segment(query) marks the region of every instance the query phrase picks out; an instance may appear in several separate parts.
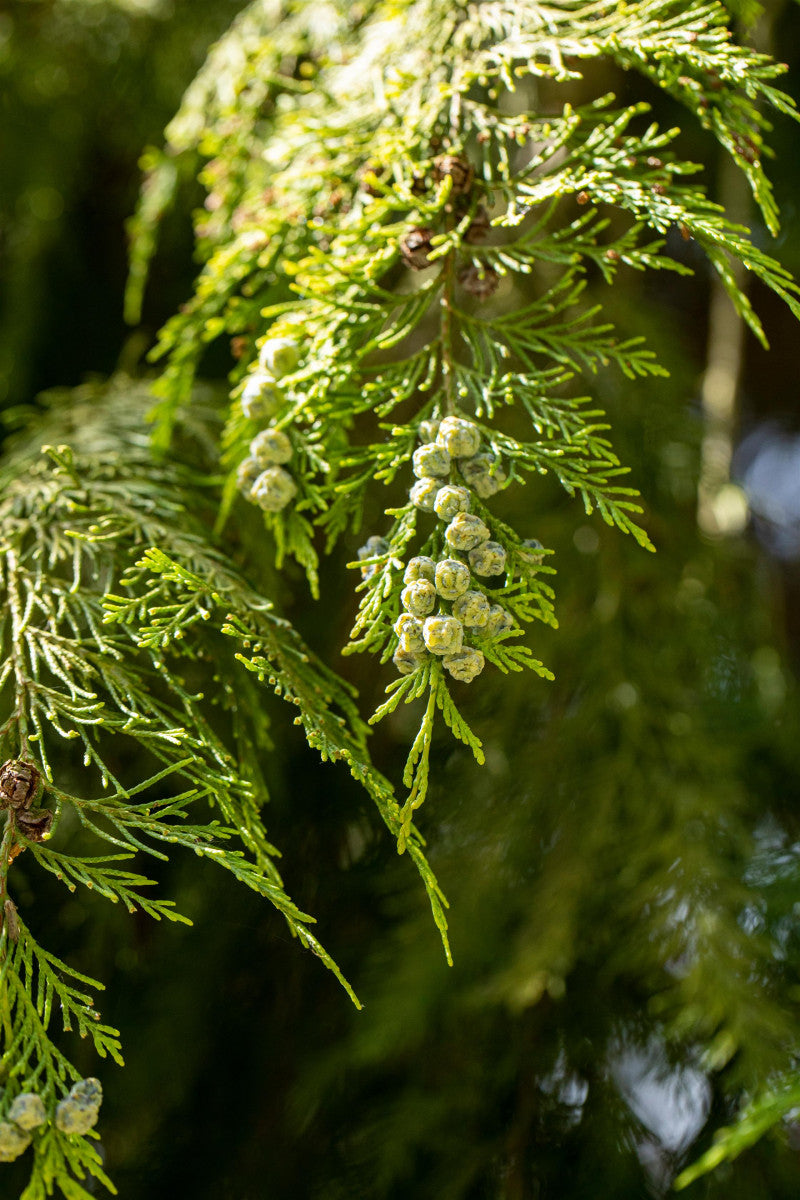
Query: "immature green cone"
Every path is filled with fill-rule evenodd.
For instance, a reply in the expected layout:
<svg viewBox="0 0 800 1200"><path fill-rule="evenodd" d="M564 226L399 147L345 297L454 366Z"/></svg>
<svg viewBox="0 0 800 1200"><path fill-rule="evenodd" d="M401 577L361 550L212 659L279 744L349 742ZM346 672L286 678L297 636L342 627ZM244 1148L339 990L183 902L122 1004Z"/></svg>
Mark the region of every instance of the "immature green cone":
<svg viewBox="0 0 800 1200"><path fill-rule="evenodd" d="M404 574L404 583L409 584L418 580L423 579L433 582L435 578L436 564L432 558L425 556L420 556L410 559L406 567Z"/></svg>
<svg viewBox="0 0 800 1200"><path fill-rule="evenodd" d="M432 478L421 478L409 489L409 500L417 507L425 511L433 511L437 495L442 486L441 480Z"/></svg>
<svg viewBox="0 0 800 1200"><path fill-rule="evenodd" d="M68 1096L56 1106L54 1121L58 1129L67 1134L84 1134L96 1125L103 1097L102 1086L94 1076L79 1081L73 1086Z"/></svg>
<svg viewBox="0 0 800 1200"><path fill-rule="evenodd" d="M425 645L431 653L441 656L454 653L461 649L463 637L463 627L460 621L453 617L428 617L425 621L423 627L423 634Z"/></svg>
<svg viewBox="0 0 800 1200"><path fill-rule="evenodd" d="M540 552L544 550L543 544L537 539L533 538L523 540L522 546L526 549L519 551L521 557L526 559L536 565L543 563L545 555Z"/></svg>
<svg viewBox="0 0 800 1200"><path fill-rule="evenodd" d="M264 429L250 442L250 455L262 465L262 469L270 466L286 464L292 457L293 453L292 444L287 434L280 430Z"/></svg>
<svg viewBox="0 0 800 1200"><path fill-rule="evenodd" d="M406 675L414 673L425 661L425 653L415 653L404 649L399 646L394 655L392 660L400 674Z"/></svg>
<svg viewBox="0 0 800 1200"><path fill-rule="evenodd" d="M67 1097L56 1106L54 1121L56 1127L64 1134L85 1134L96 1125L99 1118L99 1108L83 1105L71 1097Z"/></svg>
<svg viewBox="0 0 800 1200"><path fill-rule="evenodd" d="M389 543L385 538L375 535L368 538L365 544L358 549L358 559L363 560L386 554L389 550ZM376 562L361 567L362 578L369 579L379 570L379 566Z"/></svg>
<svg viewBox="0 0 800 1200"><path fill-rule="evenodd" d="M8 1111L8 1119L26 1132L45 1124L47 1117L45 1106L40 1096L31 1092L18 1095L13 1102Z"/></svg>
<svg viewBox="0 0 800 1200"><path fill-rule="evenodd" d="M466 647L455 653L446 655L443 660L444 665L453 678L459 681L469 683L483 670L485 663L484 655L481 651Z"/></svg>
<svg viewBox="0 0 800 1200"><path fill-rule="evenodd" d="M257 478L250 491L250 499L265 511L272 512L282 511L297 493L297 487L292 478L282 467L273 466L268 468Z"/></svg>
<svg viewBox="0 0 800 1200"><path fill-rule="evenodd" d="M481 442L481 433L474 423L466 419L453 416L448 416L442 420L436 439L439 446L444 447L452 458L458 459L471 457L478 452Z"/></svg>
<svg viewBox="0 0 800 1200"><path fill-rule="evenodd" d="M499 543L492 541L485 541L484 543L470 550L468 555L471 567L477 575L485 577L500 575L504 573L506 566L506 551Z"/></svg>
<svg viewBox="0 0 800 1200"><path fill-rule="evenodd" d="M486 625L490 611L490 605L483 593L475 590L468 590L453 603L453 615L465 625L471 628L480 628Z"/></svg>
<svg viewBox="0 0 800 1200"><path fill-rule="evenodd" d="M417 448L413 453L412 464L413 473L417 478L438 477L446 476L449 472L451 463L449 454L445 448L435 443L427 443Z"/></svg>
<svg viewBox="0 0 800 1200"><path fill-rule="evenodd" d="M470 581L470 573L468 567L458 559L445 559L436 564L435 572L435 584L438 594L445 600L452 601L468 590Z"/></svg>
<svg viewBox="0 0 800 1200"><path fill-rule="evenodd" d="M248 377L242 390L240 402L244 415L254 421L267 421L275 414L280 402L280 393L273 378L264 372L258 370Z"/></svg>
<svg viewBox="0 0 800 1200"><path fill-rule="evenodd" d="M441 520L450 521L459 513L468 511L470 507L470 494L466 488L452 485L447 485L439 489L434 501L434 511Z"/></svg>
<svg viewBox="0 0 800 1200"><path fill-rule="evenodd" d="M256 481L262 473L264 468L254 457L246 457L239 465L236 472L236 481L238 490L244 494L248 499Z"/></svg>
<svg viewBox="0 0 800 1200"><path fill-rule="evenodd" d="M31 1134L13 1123L3 1120L0 1124L0 1162L11 1162L18 1158L27 1148L31 1142Z"/></svg>
<svg viewBox="0 0 800 1200"><path fill-rule="evenodd" d="M71 1097L82 1104L99 1108L103 1099L103 1091L101 1081L95 1077L87 1077L75 1083L69 1092Z"/></svg>
<svg viewBox="0 0 800 1200"><path fill-rule="evenodd" d="M264 371L278 379L294 370L300 359L300 350L298 344L291 338L285 337L267 338L259 350L259 362Z"/></svg>
<svg viewBox="0 0 800 1200"><path fill-rule="evenodd" d="M507 481L507 475L499 458L488 452L482 452L469 459L460 460L458 465L460 473L470 488L482 499L487 499L501 490Z"/></svg>
<svg viewBox="0 0 800 1200"><path fill-rule="evenodd" d="M485 636L495 636L512 628L514 623L511 614L505 610L501 605L493 604L490 608L486 624L481 632Z"/></svg>
<svg viewBox="0 0 800 1200"><path fill-rule="evenodd" d="M404 608L415 617L420 618L427 616L433 612L437 599L436 589L430 581L422 579L408 584L401 593L401 602Z"/></svg>
<svg viewBox="0 0 800 1200"><path fill-rule="evenodd" d="M394 630L399 640L401 649L412 654L423 654L426 647L421 623L409 613L402 613L395 623Z"/></svg>
<svg viewBox="0 0 800 1200"><path fill-rule="evenodd" d="M420 422L417 432L421 442L426 443L435 442L440 426L440 421L435 419L428 419Z"/></svg>
<svg viewBox="0 0 800 1200"><path fill-rule="evenodd" d="M489 530L483 521L474 514L464 513L459 513L453 519L445 531L445 539L453 549L469 551L483 542L488 540L490 535Z"/></svg>

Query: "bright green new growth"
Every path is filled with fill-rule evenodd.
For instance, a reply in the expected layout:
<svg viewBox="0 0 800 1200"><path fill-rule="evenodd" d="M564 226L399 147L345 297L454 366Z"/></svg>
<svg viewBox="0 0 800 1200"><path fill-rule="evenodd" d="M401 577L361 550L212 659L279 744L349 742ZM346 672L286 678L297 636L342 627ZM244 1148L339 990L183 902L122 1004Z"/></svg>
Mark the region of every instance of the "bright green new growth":
<svg viewBox="0 0 800 1200"><path fill-rule="evenodd" d="M670 229L704 249L743 318L764 339L730 264L738 259L800 315L800 292L789 276L707 197L678 148L679 131L646 123L647 104L621 105L609 94L573 106L571 86L599 58L639 73L678 100L736 158L772 233L778 218L762 164L766 109L796 115L772 82L785 68L730 41L721 5L660 0L625 5L424 0L317 3L256 0L215 48L168 131L167 153L152 152L133 237L128 316L136 320L159 218L171 201L179 174L198 165L210 201L195 230L204 266L193 298L161 333L152 437L145 430L146 390L123 381L55 403L42 424L10 450L2 483L2 758L34 761L42 771L57 849L16 832L9 813L0 861L3 896L14 895L14 871L42 867L71 889L82 885L159 919L186 920L148 892L151 880L123 865L139 853L163 857L172 846L212 859L266 899L356 997L284 888L260 813L265 797L260 761L270 748L261 684L293 703L308 742L326 759L342 759L372 796L386 825L420 871L447 949L445 906L412 821L429 788L435 716L482 762L482 744L461 712L484 667L549 673L523 641L527 625L556 625L548 553L498 516L505 487L529 486L533 513L538 479L546 474L648 549L640 505L607 436L609 425L586 392L586 377L612 367L638 388L663 371L640 339L620 336L582 296L594 278L612 285L621 268L691 271L664 251ZM80 1075L51 1039L54 1001L65 1026L91 1038L99 1055L121 1060L117 1033L100 1022L92 996L102 985L64 966L40 946L10 901L0 939L0 1015L6 1036L0 1121L20 1093L41 1095L50 1120L33 1134L33 1176L24 1200L40 1200L58 1184L67 1196L82 1198L87 1173L108 1185L89 1132L65 1134L51 1116ZM262 506L279 565L293 555L318 595L319 532L328 553L341 536L365 530L358 611L347 652L366 651L399 668L372 723L404 703L420 702L423 716L406 763L402 806L369 759L353 690L321 663L231 558L226 521L250 497ZM196 377L205 346L225 334L236 339L231 411L222 433L196 396ZM72 854L78 833L99 840L101 854ZM213 475L220 444L227 477L220 495ZM73 745L69 782L56 769Z"/></svg>
<svg viewBox="0 0 800 1200"><path fill-rule="evenodd" d="M404 832L427 791L432 724L436 711L481 762L482 752L438 666L397 633L399 612L421 615L402 586L409 557L467 555L474 586L511 615L505 629L471 646L501 670L548 671L520 641L531 621L555 625L549 560L524 553L535 528L514 531L493 512L495 494L527 484L534 513L536 479L550 473L591 512L653 549L638 519L642 509L607 436L609 425L580 387L599 369L618 368L633 384L664 372L640 339L622 337L582 295L598 275L612 285L622 267L692 273L685 261L664 250L670 229L702 247L742 316L763 341L763 331L731 268L737 258L800 314L800 293L793 280L708 198L696 177L702 168L679 157L679 131L648 122L645 102L620 107L610 93L573 106L574 84L601 58L641 74L689 108L743 168L769 230L777 231L777 212L762 164L766 107L795 116L791 101L771 85L785 67L731 42L723 6L656 0L614 8L603 4L463 3L405 0L359 6L290 4L274 38L258 35L277 14L275 4L253 3L217 49L168 132L169 156L152 160L133 254L142 279L153 217L148 208L182 158L200 151L209 198L196 232L206 264L192 302L163 331L153 358L168 360L157 388L155 442L167 446L175 408L188 394L203 345L225 332L238 338L232 409L224 437L224 460L231 472L220 528L234 498L237 469L245 496L266 508L279 564L290 553L305 567L313 593L318 591L315 527L324 532L329 552L341 535L365 525L388 543L360 584L359 612L345 653L368 650L400 671L373 722L407 702L429 699L405 772ZM240 396L274 344L294 346L268 428L293 433L293 482L277 497L272 479L252 483L246 452L259 423L243 415ZM468 524L482 521L492 549L469 542ZM442 419L473 431L436 434ZM373 480L389 488L388 503L375 500ZM450 602L443 599L430 619L450 618ZM467 681L478 673L478 658L457 676ZM507 418L512 405L522 410L528 425ZM427 514L456 517L445 530Z"/></svg>

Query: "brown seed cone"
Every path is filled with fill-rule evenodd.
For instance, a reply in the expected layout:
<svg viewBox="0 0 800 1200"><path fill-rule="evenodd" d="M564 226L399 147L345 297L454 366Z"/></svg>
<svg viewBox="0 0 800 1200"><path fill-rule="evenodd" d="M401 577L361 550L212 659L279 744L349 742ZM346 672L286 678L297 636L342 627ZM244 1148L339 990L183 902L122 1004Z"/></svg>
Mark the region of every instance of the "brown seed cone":
<svg viewBox="0 0 800 1200"><path fill-rule="evenodd" d="M491 231L491 225L489 215L484 206L479 206L472 221L468 227L464 235L464 241L469 244L475 244L484 241Z"/></svg>
<svg viewBox="0 0 800 1200"><path fill-rule="evenodd" d="M432 229L420 227L415 227L404 234L400 240L400 250L406 265L415 270L423 270L431 265L428 257L432 248L431 241L434 234Z"/></svg>
<svg viewBox="0 0 800 1200"><path fill-rule="evenodd" d="M497 290L500 282L500 276L490 265L486 264L479 266L468 264L461 269L458 274L458 281L467 292L482 300L487 299Z"/></svg>
<svg viewBox="0 0 800 1200"><path fill-rule="evenodd" d="M359 180L362 190L367 194L373 197L378 197L383 194L380 190L373 185L367 176L371 175L380 182L383 182L387 174L386 167L379 164L367 163L359 173Z"/></svg>
<svg viewBox="0 0 800 1200"><path fill-rule="evenodd" d="M41 785L41 776L38 770L32 763L19 759L5 761L0 768L0 808L26 809L30 807Z"/></svg>
<svg viewBox="0 0 800 1200"><path fill-rule="evenodd" d="M434 175L437 182L442 181L445 177L450 176L452 180L452 188L451 195L456 196L467 194L471 190L474 179L474 169L468 161L455 155L444 155L434 160Z"/></svg>
<svg viewBox="0 0 800 1200"><path fill-rule="evenodd" d="M17 827L24 837L30 841L41 842L52 827L54 816L53 812L47 809L29 809L31 810L18 812L16 818Z"/></svg>

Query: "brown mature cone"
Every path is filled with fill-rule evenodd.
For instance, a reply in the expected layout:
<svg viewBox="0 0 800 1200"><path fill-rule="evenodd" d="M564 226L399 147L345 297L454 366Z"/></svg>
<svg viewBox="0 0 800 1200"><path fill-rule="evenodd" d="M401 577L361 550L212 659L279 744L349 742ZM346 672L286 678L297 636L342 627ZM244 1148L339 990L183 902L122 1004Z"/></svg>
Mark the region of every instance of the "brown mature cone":
<svg viewBox="0 0 800 1200"><path fill-rule="evenodd" d="M464 241L469 244L475 244L484 241L491 231L490 217L485 207L481 205L478 208L472 221L468 227L464 235Z"/></svg>
<svg viewBox="0 0 800 1200"><path fill-rule="evenodd" d="M30 807L41 785L41 776L38 770L32 763L19 759L13 759L5 761L0 768L0 808L26 809Z"/></svg>
<svg viewBox="0 0 800 1200"><path fill-rule="evenodd" d="M466 195L471 190L474 179L474 169L468 161L455 155L447 154L434 160L434 176L437 182L441 182L448 175L452 180L451 196Z"/></svg>
<svg viewBox="0 0 800 1200"><path fill-rule="evenodd" d="M415 270L425 269L431 265L428 257L432 248L431 240L434 235L433 229L419 227L414 227L402 236L399 243L402 256L406 265Z"/></svg>
<svg viewBox="0 0 800 1200"><path fill-rule="evenodd" d="M461 269L458 274L458 281L466 291L481 300L487 299L496 291L500 281L500 276L490 265L486 264L479 266L468 264Z"/></svg>
<svg viewBox="0 0 800 1200"><path fill-rule="evenodd" d="M372 197L378 197L383 194L380 189L375 187L369 179L370 175L379 182L383 182L387 173L386 167L379 164L371 163L367 163L363 168L359 174L359 180L362 190Z"/></svg>
<svg viewBox="0 0 800 1200"><path fill-rule="evenodd" d="M52 826L54 819L54 813L47 809L29 809L31 810L18 812L16 816L16 825L20 832L27 840L35 842L42 842Z"/></svg>

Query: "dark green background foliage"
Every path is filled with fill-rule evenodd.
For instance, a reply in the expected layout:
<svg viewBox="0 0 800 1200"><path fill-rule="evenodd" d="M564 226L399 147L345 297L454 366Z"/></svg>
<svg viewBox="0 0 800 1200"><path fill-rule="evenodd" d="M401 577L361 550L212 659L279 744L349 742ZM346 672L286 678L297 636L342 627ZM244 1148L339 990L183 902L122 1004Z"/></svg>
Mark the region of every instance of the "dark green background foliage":
<svg viewBox="0 0 800 1200"><path fill-rule="evenodd" d="M260 757L270 790L269 834L284 854L284 880L366 1005L357 1013L329 973L291 939L278 914L229 876L190 855L148 868L195 926L157 924L85 894L70 896L22 859L15 870L15 898L28 923L54 952L107 984L103 1017L122 1030L127 1066L103 1068L102 1143L111 1172L125 1200L205 1199L632 1200L663 1193L750 1095L797 1063L800 948L794 914L800 898L799 567L770 560L750 536L711 543L696 530L696 491L702 426L696 397L704 359L710 280L700 261L694 279L621 275L612 290L596 285L608 313L629 333L645 333L672 377L632 382L603 372L591 385L615 428L615 445L644 495L653 556L592 517L575 528L575 508L554 484L532 482L503 494L498 514L556 551L559 631L537 632L533 651L555 671L555 682L488 671L470 688L467 711L486 748L486 768L442 736L423 824L431 861L451 904L452 968L447 967L422 886L344 767L319 763L280 704L268 700L274 746ZM209 44L240 6L237 0L177 0L159 5L11 0L0 13L0 396L7 407L136 360L151 334L192 291L188 211L201 198L186 181L179 217L167 218L145 309L145 336L127 342L121 312L126 265L123 223L134 207L140 149L157 139ZM797 424L796 326L790 314L755 287L751 296L773 346L768 356L750 339L743 384L743 427L776 415ZM322 564L324 603L312 602L299 570L275 582L266 545L262 572L319 655L333 663L354 616L348 548ZM793 1129L783 1122L748 1152L691 1186L686 1195L773 1200L798 1195L800 1163ZM772 173L785 226L776 254L800 272L798 127L779 120ZM707 1103L685 1140L661 1143L641 1106L643 1076ZM388 776L397 777L413 727L402 709L371 737L372 756ZM776 13L773 44L791 66L787 91L800 93L800 11L790 6ZM370 664L347 658L340 669L362 689L362 712L379 702L384 681ZM680 151L696 161L715 155L713 145L689 125ZM26 1177L25 1162L0 1167L0 1196L14 1196ZM221 352L203 373L221 380L230 365ZM98 1062L78 1049L78 1067L94 1075ZM653 94L665 126L679 115Z"/></svg>

